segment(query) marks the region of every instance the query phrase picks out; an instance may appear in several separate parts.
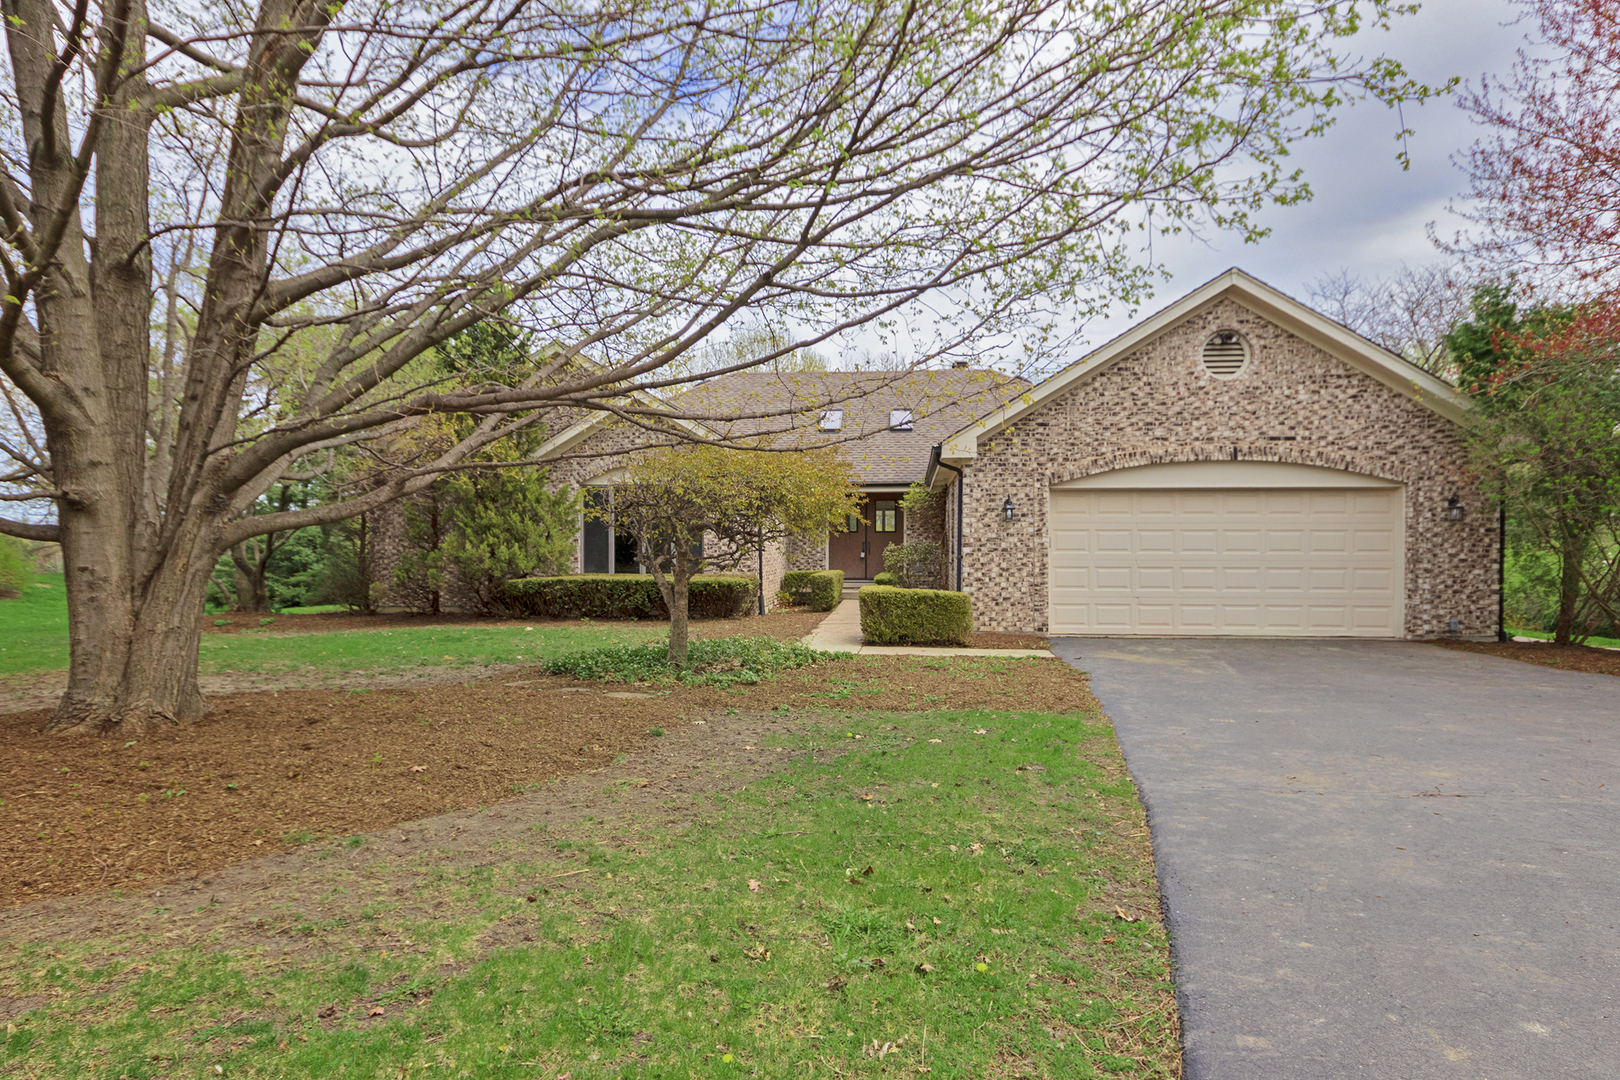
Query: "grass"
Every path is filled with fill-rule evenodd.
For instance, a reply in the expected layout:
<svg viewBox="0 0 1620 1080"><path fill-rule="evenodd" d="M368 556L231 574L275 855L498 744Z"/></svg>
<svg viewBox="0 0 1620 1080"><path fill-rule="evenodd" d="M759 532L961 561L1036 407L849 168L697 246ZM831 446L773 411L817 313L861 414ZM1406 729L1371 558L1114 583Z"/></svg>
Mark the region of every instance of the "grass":
<svg viewBox="0 0 1620 1080"><path fill-rule="evenodd" d="M63 574L38 574L17 599L0 600L0 675L65 668L68 663L68 624Z"/></svg>
<svg viewBox="0 0 1620 1080"><path fill-rule="evenodd" d="M1509 628L1509 635L1531 638L1550 642L1556 636L1552 633L1525 629ZM1586 638L1583 644L1593 647L1610 648L1620 648L1620 639L1597 636Z"/></svg>
<svg viewBox="0 0 1620 1080"><path fill-rule="evenodd" d="M204 635L201 644L201 670L206 673L227 672L270 673L309 669L333 671L363 670L389 672L417 668L541 662L579 651L643 642L660 637L659 625L548 624L527 632L521 623L510 622L472 627L436 626L296 634L279 633L271 616L219 615L206 618L232 620L244 630L235 635ZM16 600L0 600L0 675L65 669L68 664L68 626L63 576L38 575Z"/></svg>
<svg viewBox="0 0 1620 1080"><path fill-rule="evenodd" d="M670 683L678 681L690 685L751 685L775 677L784 671L818 662L839 654L823 653L797 643L783 643L767 636L743 636L689 642L687 668L678 672L669 665L665 642L614 646L564 655L548 662L548 674L571 675L578 679L628 683Z"/></svg>
<svg viewBox="0 0 1620 1080"><path fill-rule="evenodd" d="M1155 903L1144 820L1107 723L1095 716L974 712L805 718L769 743L812 753L734 793L698 798L684 827L643 820L536 827L539 853L451 870L432 858L353 899L352 919L292 908L250 931L245 947L178 946L155 930L147 940L83 938L17 947L0 960L0 995L42 1003L10 1022L0 1052L0 1074L100 1077L637 1077L1152 1077L1178 1076L1177 1036L1165 932L1150 918L1126 921Z"/></svg>

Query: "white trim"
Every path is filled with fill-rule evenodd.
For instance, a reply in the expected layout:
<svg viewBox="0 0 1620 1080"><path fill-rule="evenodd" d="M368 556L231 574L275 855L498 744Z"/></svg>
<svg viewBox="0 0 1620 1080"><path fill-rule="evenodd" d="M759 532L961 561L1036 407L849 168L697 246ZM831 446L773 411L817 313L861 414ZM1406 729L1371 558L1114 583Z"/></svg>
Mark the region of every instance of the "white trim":
<svg viewBox="0 0 1620 1080"><path fill-rule="evenodd" d="M1451 420L1460 423L1471 405L1449 384L1237 268L1232 268L1196 289L1007 404L952 435L942 445L941 460L959 467L976 459L980 441L999 432L1048 401L1069 390L1220 299L1230 299Z"/></svg>
<svg viewBox="0 0 1620 1080"><path fill-rule="evenodd" d="M1400 487L1398 483L1363 474L1304 464L1246 461L1198 461L1194 462L1150 464L1107 471L1055 484L1052 490L1103 489L1306 489L1387 488Z"/></svg>

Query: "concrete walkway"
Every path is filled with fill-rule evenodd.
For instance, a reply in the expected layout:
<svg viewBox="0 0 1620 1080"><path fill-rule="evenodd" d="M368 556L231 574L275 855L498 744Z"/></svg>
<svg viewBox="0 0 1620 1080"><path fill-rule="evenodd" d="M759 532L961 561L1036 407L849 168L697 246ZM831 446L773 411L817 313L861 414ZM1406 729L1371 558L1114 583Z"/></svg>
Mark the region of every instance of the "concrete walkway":
<svg viewBox="0 0 1620 1080"><path fill-rule="evenodd" d="M1188 1080L1238 1080L1432 1077L1529 1080L1620 1076L1620 680L1400 641L1054 639L1054 651L1091 675L1147 806L1176 965Z"/></svg>
<svg viewBox="0 0 1620 1080"><path fill-rule="evenodd" d="M863 644L860 628L859 601L853 596L843 600L803 642L819 650L857 653L864 655L888 655L1050 657L1054 655L1050 650L970 649L950 647L900 646L871 646Z"/></svg>

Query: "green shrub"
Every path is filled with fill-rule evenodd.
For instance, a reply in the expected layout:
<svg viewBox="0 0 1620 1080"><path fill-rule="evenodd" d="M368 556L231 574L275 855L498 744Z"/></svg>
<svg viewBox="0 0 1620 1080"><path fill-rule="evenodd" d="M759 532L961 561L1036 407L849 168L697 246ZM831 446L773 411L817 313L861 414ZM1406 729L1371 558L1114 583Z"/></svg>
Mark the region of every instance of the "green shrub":
<svg viewBox="0 0 1620 1080"><path fill-rule="evenodd" d="M8 536L0 536L0 599L15 599L21 595L23 589L33 579L33 567L22 541Z"/></svg>
<svg viewBox="0 0 1620 1080"><path fill-rule="evenodd" d="M885 571L879 573L874 576L873 583L877 585L883 586L900 587L900 582L898 576L894 573Z"/></svg>
<svg viewBox="0 0 1620 1080"><path fill-rule="evenodd" d="M651 575L613 574L585 574L553 577L515 579L503 583L494 598L500 609L513 616L561 618L668 618L668 611L656 582ZM696 575L689 584L689 618L732 618L747 612L755 595L757 579L749 574Z"/></svg>
<svg viewBox="0 0 1620 1080"><path fill-rule="evenodd" d="M897 580L887 583L910 589L935 588L940 584L942 553L940 544L932 541L916 541L908 543L891 544L885 549L883 559L885 572ZM884 574L875 575L874 581L880 584L886 583L879 580Z"/></svg>
<svg viewBox="0 0 1620 1080"><path fill-rule="evenodd" d="M545 669L551 674L569 675L582 680L634 683L665 683L677 681L691 685L729 686L735 684L751 685L774 678L782 672L828 659L834 654L822 653L798 643L783 643L764 636L691 641L686 670L678 673L669 666L667 643L613 646L568 655L551 660Z"/></svg>
<svg viewBox="0 0 1620 1080"><path fill-rule="evenodd" d="M885 645L969 645L972 631L971 600L966 593L927 589L908 589L874 585L861 588L858 593L863 637L868 644Z"/></svg>
<svg viewBox="0 0 1620 1080"><path fill-rule="evenodd" d="M783 590L793 594L798 602L806 603L815 611L831 611L841 602L844 577L843 572L838 570L820 570L816 571L789 571L784 575Z"/></svg>

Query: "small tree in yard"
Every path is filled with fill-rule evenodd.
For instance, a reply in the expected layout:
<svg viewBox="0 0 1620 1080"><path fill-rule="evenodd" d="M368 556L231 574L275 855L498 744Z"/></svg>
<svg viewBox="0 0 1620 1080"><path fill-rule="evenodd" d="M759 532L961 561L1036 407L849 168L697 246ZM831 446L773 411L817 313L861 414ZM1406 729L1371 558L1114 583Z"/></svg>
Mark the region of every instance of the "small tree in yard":
<svg viewBox="0 0 1620 1080"><path fill-rule="evenodd" d="M711 446L677 446L644 452L629 466L629 482L614 489L614 521L637 537L639 562L650 568L670 613L669 661L675 669L685 668L688 645L688 597L691 578L708 564L733 569L761 545L793 535L823 535L835 529L846 515L857 511L860 495L850 466L835 448L780 453L723 449Z"/></svg>

